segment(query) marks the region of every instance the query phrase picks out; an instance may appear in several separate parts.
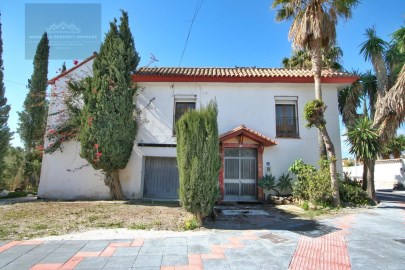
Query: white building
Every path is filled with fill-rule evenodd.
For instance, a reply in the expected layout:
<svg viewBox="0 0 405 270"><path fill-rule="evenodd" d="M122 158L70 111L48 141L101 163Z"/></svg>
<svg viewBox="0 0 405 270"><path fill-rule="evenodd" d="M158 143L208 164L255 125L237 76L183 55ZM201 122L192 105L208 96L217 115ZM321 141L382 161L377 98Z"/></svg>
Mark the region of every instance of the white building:
<svg viewBox="0 0 405 270"><path fill-rule="evenodd" d="M304 104L315 98L312 72L308 70L293 69L249 68L141 68L132 78L140 86L135 100L140 113L139 128L131 158L126 168L120 171L121 185L126 198L177 199L178 175L176 164L176 139L173 127L175 121L188 109L202 107L212 99L216 99L218 106L218 122L220 135L222 166L219 179L222 200L251 200L262 199L262 195L257 187L257 180L267 173L271 173L277 177L288 171L288 167L298 158L315 165L318 160L317 132L315 128L306 129L303 115ZM110 197L108 188L104 184L101 172L93 170L84 159L80 158L80 143L73 141L63 143L62 151L44 155L38 196L43 198L62 199L106 199ZM337 92L357 79L353 74L328 70L324 70L322 74L323 99L327 106L326 117L328 131L335 146L338 159L337 163L341 172L341 152ZM91 75L93 56L49 81L53 85L48 120L48 129L54 127L62 115L51 115L63 108L63 103L58 98L65 89L67 80Z"/></svg>

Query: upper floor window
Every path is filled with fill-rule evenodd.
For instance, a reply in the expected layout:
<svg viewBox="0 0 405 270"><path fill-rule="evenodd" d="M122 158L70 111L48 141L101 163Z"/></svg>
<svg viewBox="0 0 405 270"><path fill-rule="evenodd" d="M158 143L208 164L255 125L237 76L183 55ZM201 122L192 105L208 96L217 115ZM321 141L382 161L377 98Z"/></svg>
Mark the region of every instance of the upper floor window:
<svg viewBox="0 0 405 270"><path fill-rule="evenodd" d="M298 120L297 107L297 102L296 97L289 97L291 98L284 97L288 100L276 100L276 137L299 138Z"/></svg>
<svg viewBox="0 0 405 270"><path fill-rule="evenodd" d="M173 127L173 133L175 136L176 132L176 127L175 123L180 119L183 114L190 110L194 110L196 107L196 102L195 98L193 99L177 99L176 97L175 102L174 118Z"/></svg>

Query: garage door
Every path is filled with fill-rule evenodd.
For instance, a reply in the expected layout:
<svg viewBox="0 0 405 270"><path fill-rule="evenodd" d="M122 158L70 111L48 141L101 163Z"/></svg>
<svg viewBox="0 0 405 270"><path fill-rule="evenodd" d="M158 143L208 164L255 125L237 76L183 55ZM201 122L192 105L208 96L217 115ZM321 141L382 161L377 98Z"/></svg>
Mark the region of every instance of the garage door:
<svg viewBox="0 0 405 270"><path fill-rule="evenodd" d="M166 157L146 157L145 160L144 188L144 198L165 199L178 199L179 179L176 158Z"/></svg>

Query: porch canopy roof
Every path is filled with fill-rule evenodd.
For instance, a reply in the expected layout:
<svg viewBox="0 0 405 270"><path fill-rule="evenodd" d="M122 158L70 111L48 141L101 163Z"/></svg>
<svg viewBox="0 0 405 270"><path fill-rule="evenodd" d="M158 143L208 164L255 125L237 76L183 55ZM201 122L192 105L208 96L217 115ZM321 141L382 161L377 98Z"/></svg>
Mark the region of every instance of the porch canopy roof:
<svg viewBox="0 0 405 270"><path fill-rule="evenodd" d="M277 142L266 136L252 129L248 128L243 125L241 125L223 134L219 137L221 143L225 141L229 140L238 136L240 136L242 141L243 141L243 137L245 137L255 141L262 145L266 147L269 146L277 145Z"/></svg>

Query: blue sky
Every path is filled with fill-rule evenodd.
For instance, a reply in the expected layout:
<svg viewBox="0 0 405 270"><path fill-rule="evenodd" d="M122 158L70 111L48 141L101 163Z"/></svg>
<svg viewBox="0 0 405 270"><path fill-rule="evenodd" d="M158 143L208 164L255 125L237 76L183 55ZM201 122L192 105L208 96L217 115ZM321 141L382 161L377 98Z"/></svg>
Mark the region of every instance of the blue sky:
<svg viewBox="0 0 405 270"><path fill-rule="evenodd" d="M137 50L142 58L139 66L148 65L151 53L159 60L153 65L162 66L182 66L209 67L213 66L222 67L247 66L268 67L280 67L282 58L290 55L291 45L287 38L290 22L275 22L275 10L271 9L272 0L204 0L200 10L194 22L184 56L180 64L181 56L196 6L200 0L132 0L94 1L89 0L84 3L101 3L101 21L95 23L100 23L103 34L107 31L111 20L120 16L120 9L128 10L131 29L134 36ZM5 73L6 96L12 107L9 120L10 129L15 131L18 126L18 118L17 111L21 111L24 99L27 93L26 84L32 73L32 60L25 60L25 4L39 2L26 0L0 0L0 5L4 50L3 56ZM403 0L380 1L376 0L364 0L353 12L353 18L347 22L340 20L337 29L337 40L344 53L343 64L347 70L357 69L362 71L372 68L359 54L359 46L364 40L365 28L375 26L379 36L386 40L390 39L389 35L403 25L405 20L405 5ZM57 72L64 60L50 60L48 77L52 78ZM19 135L15 134L12 144L21 146ZM347 148L342 141L343 157L348 156ZM67 67L73 66L73 59L65 59ZM61 3L61 1L42 1L39 3ZM83 3L83 1L67 1L64 3ZM405 133L403 128L399 133ZM88 55L93 53L89 50Z"/></svg>

